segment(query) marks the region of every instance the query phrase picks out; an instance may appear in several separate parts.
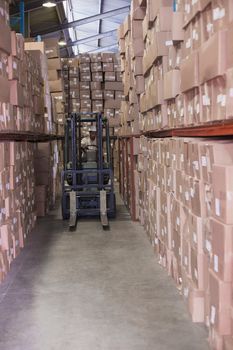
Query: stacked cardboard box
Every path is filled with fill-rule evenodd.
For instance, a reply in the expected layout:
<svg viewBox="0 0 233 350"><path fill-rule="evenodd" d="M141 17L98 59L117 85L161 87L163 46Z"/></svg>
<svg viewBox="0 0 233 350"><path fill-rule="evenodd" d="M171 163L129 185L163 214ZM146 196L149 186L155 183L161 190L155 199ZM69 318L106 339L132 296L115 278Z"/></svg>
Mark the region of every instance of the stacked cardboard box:
<svg viewBox="0 0 233 350"><path fill-rule="evenodd" d="M56 129L53 122L48 76L47 59L44 53L44 43L24 42L22 35L10 31L9 22L9 2L2 0L0 4L0 85L0 131L11 140L18 132L21 136L26 135L56 134ZM34 227L36 218L35 205L35 195L37 198L37 208L44 191L35 186L35 169L38 165L38 159L35 160L35 153L42 147L29 142L1 141L0 146L1 157L0 162L0 282L5 277L13 261L24 246L25 240ZM53 205L59 189L62 154L61 144L54 141L51 147L52 160L49 168L51 183L47 190L45 201ZM45 168L45 158L37 171L36 181L40 170Z"/></svg>
<svg viewBox="0 0 233 350"><path fill-rule="evenodd" d="M119 113L121 102L123 98L122 90L123 90L121 75L120 71L119 56L111 53L104 53L100 54L83 54L74 59L63 59L63 74L66 91L66 113L77 112L103 112L105 116L109 119L109 123L111 127L117 127L119 124Z"/></svg>
<svg viewBox="0 0 233 350"><path fill-rule="evenodd" d="M137 173L139 189L138 205L140 222L144 225L146 231L153 245L159 261L173 277L182 293L187 303L193 322L204 322L209 327L210 343L213 349L224 349L224 341L232 344L233 331L232 326L233 316L232 312L233 276L232 272L233 260L233 224L231 212L232 202L231 194L232 188L231 174L233 166L233 144L230 140L176 139L149 139L141 136Z"/></svg>
<svg viewBox="0 0 233 350"><path fill-rule="evenodd" d="M62 162L63 158L62 153L62 143L59 141L51 141L53 142L38 143L35 148L34 158L35 176L35 184L36 182L35 194L36 214L40 217L45 216L48 212L54 205L60 193L61 174L62 168Z"/></svg>
<svg viewBox="0 0 233 350"><path fill-rule="evenodd" d="M139 122L139 130L144 131L208 123L232 118L232 79L233 75L232 40L233 27L231 22L233 18L232 2L228 0L204 0L192 1L180 0L176 2L176 9L174 13L174 1L164 0L156 2L152 0L144 1L132 0L131 14L119 28L118 34L125 95L129 97L129 101L122 104L122 134L132 134L130 105L134 107L133 120ZM132 101L136 102L135 88L140 94L139 110ZM134 77L140 77L136 82ZM143 55L141 64L141 55Z"/></svg>
<svg viewBox="0 0 233 350"><path fill-rule="evenodd" d="M62 65L60 54L60 51L57 39L50 38L44 41L45 47L45 53L47 57L48 77L47 75L48 83L48 90L51 94L52 104L52 109L53 119L56 124L56 134L60 135L64 134L65 112L65 99L64 90L65 88L63 78L61 73Z"/></svg>
<svg viewBox="0 0 233 350"><path fill-rule="evenodd" d="M122 135L134 133L134 134L139 133L139 100L140 94L144 92L145 89L143 73L143 53L144 49L143 34L143 19L145 15L145 7L139 8L139 1L132 2L131 13L126 18L124 23L119 27L118 36L121 59L121 70L123 74L124 94L126 98L121 107L121 133Z"/></svg>
<svg viewBox="0 0 233 350"><path fill-rule="evenodd" d="M34 226L36 217L34 211L35 197L34 199L35 190L33 158L33 144L25 142L0 142L1 157L0 164L0 281L2 281L9 270L11 264L18 254L20 249L24 247L24 242L27 236L32 230Z"/></svg>

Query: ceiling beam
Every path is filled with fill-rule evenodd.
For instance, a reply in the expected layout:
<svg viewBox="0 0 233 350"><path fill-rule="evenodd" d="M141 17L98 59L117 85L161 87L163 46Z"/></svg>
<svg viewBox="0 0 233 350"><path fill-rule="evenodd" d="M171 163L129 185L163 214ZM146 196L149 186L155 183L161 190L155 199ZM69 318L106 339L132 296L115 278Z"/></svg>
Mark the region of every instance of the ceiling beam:
<svg viewBox="0 0 233 350"><path fill-rule="evenodd" d="M100 39L114 35L117 31L118 30L112 30L110 31L109 31L102 33L86 37L72 42L68 42L66 46L61 48L61 49L65 49L66 47L77 46L75 45L85 44L85 43Z"/></svg>
<svg viewBox="0 0 233 350"><path fill-rule="evenodd" d="M114 45L103 46L105 47L94 48L88 51L85 51L85 53L100 52L105 51L103 52L107 52L113 49L114 49L118 48L118 44L112 44Z"/></svg>
<svg viewBox="0 0 233 350"><path fill-rule="evenodd" d="M32 33L33 37L34 36L38 34L41 35L45 35L50 33L54 33L64 29L73 28L86 24L90 23L103 19L122 14L128 12L130 8L130 6L127 6L113 10L105 12L101 14L94 15L81 19L68 23L63 24L59 26L55 26L41 31L37 33Z"/></svg>
<svg viewBox="0 0 233 350"><path fill-rule="evenodd" d="M103 1L105 0L99 0L99 14L102 14L103 10ZM102 22L101 18L98 23L98 29L97 33L100 34L101 32L101 28ZM97 45L99 48L100 46L100 41L98 38Z"/></svg>
<svg viewBox="0 0 233 350"><path fill-rule="evenodd" d="M23 12L28 12L40 9L45 1L46 0L36 0L32 1L25 1L25 11ZM16 6L10 5L10 14L11 16L15 16L20 14L19 10L19 6ZM57 5L58 4L63 2L65 0L56 0Z"/></svg>

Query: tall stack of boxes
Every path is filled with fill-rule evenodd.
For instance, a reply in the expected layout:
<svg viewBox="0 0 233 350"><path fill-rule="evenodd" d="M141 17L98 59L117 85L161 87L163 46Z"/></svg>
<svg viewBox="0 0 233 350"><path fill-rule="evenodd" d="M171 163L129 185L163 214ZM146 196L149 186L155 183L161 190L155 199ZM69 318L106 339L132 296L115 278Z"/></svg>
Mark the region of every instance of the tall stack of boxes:
<svg viewBox="0 0 233 350"><path fill-rule="evenodd" d="M232 2L222 0L176 1L176 9L174 13L174 4L172 0L154 2L150 0L144 1L132 0L131 13L120 27L118 32L119 46L121 57L121 69L123 73L124 93L128 98L128 102L122 102L121 112L123 116L121 134L134 134L130 121L138 120L140 131L148 131L204 124L232 118L232 69L233 65L232 50L232 39L233 27L231 22L233 18ZM136 96L131 92L135 90L140 94L139 103L139 111L135 106L131 109L133 96L136 103ZM134 76L138 77L136 82Z"/></svg>
<svg viewBox="0 0 233 350"><path fill-rule="evenodd" d="M36 212L37 216L42 217L46 215L50 209L54 206L57 199L61 193L60 182L61 184L61 177L63 154L62 145L61 141L54 141L50 142L38 143L36 146L34 156L35 180L36 185L35 192L35 200Z"/></svg>
<svg viewBox="0 0 233 350"><path fill-rule="evenodd" d="M82 54L74 59L63 59L63 74L65 87L66 101L66 113L77 112L87 113L90 112L102 112L108 118L110 127L118 127L120 123L119 111L123 97L123 88L120 67L119 58L118 54L106 53L100 54Z"/></svg>
<svg viewBox="0 0 233 350"><path fill-rule="evenodd" d="M230 139L165 138L156 139L141 136L136 168L133 174L123 173L129 177L134 176L136 209L137 216L149 237L159 261L174 279L186 302L193 321L205 323L209 330L209 341L212 349L223 350L233 349L233 276L232 272L233 260L233 235L231 214L232 200L232 183L230 174L233 166L233 143ZM138 120L140 132L157 131L161 130L215 123L232 119L233 61L232 57L233 13L233 3L229 0L177 0L174 13L174 1L133 0L131 7L131 17L127 16L118 33L124 89L128 102L123 102L121 108L122 115L120 135L135 135L131 126L131 120ZM132 9L140 8L142 24L143 46L142 69L138 66L144 80L144 87L138 96L139 110L134 109L134 117L130 116L130 91L136 90L136 82L132 80L131 72L135 71L135 64L131 69L132 48L141 43L133 33L134 19ZM130 170L130 162L122 148L120 153L121 167ZM137 27L137 35L142 30ZM121 179L123 187L126 179Z"/></svg>
<svg viewBox="0 0 233 350"><path fill-rule="evenodd" d="M138 200L139 220L144 227L149 237L159 261L168 271L182 292L192 318L193 322L203 322L209 329L209 340L213 349L224 349L224 341L232 345L233 337L232 323L233 319L232 306L233 285L232 277L233 255L233 235L231 213L232 200L231 196L232 188L232 183L230 175L233 165L233 142L228 140L211 140L178 138L164 139L149 139L143 136L140 140L140 147L137 172L138 184Z"/></svg>
<svg viewBox="0 0 233 350"><path fill-rule="evenodd" d="M44 43L25 42L22 35L10 31L9 22L9 2L2 0L0 4L0 95L0 134L10 141L0 141L0 152L1 156L0 163L0 282L4 279L9 270L12 263L24 246L25 240L34 227L38 210L38 187L36 183L42 164L37 169L37 151L42 146L25 141L14 141L20 134L20 139L28 136L55 135L56 131L52 114L50 92L48 84L48 78L47 59L44 54ZM62 153L61 145L57 140L51 143L51 162L46 169L50 174L51 183L46 199L49 204L53 204L59 189Z"/></svg>
<svg viewBox="0 0 233 350"><path fill-rule="evenodd" d="M64 88L65 90L63 79L61 73L62 66L59 47L57 39L49 38L44 41L45 45L45 53L47 57L48 75L48 84L49 90L51 94L51 98L53 119L56 124L56 131L58 135L64 134L65 112L65 101Z"/></svg>

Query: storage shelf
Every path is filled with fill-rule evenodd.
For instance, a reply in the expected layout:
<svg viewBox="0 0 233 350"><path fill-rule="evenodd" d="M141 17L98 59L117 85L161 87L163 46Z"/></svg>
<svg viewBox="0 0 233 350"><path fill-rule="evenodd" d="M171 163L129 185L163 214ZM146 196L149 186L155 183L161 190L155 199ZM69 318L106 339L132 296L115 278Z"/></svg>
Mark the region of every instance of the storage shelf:
<svg viewBox="0 0 233 350"><path fill-rule="evenodd" d="M168 129L166 130L153 131L149 131L144 133L145 136L160 138L169 137L214 137L229 136L233 136L233 121L231 120L229 121L224 121L203 125L188 127Z"/></svg>
<svg viewBox="0 0 233 350"><path fill-rule="evenodd" d="M37 134L29 132L14 132L0 131L0 141L24 141L39 142L43 142L47 141L63 139L64 138L63 136L44 134Z"/></svg>

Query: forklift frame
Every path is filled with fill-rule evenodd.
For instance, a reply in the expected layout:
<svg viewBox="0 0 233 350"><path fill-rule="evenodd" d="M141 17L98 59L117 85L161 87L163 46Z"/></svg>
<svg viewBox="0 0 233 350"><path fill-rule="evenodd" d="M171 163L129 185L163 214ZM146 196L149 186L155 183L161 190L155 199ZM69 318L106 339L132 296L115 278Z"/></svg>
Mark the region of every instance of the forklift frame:
<svg viewBox="0 0 233 350"><path fill-rule="evenodd" d="M111 161L109 129L108 121L103 118L101 113L71 113L66 123L65 132L65 142L64 165L64 169L61 176L62 186L62 211L63 219L70 219L70 228L76 228L77 216L95 216L100 215L101 221L103 226L108 226L108 217L115 217L116 209L114 189L114 179ZM82 169L81 127L83 123L96 123L97 131L97 146L98 156L96 169L90 168ZM106 131L106 138L107 164L104 163L103 154L103 131L104 127ZM98 180L94 183L88 183L88 177L90 175ZM70 159L69 160L70 145L71 147L71 170L66 167ZM105 178L111 180L106 183Z"/></svg>

